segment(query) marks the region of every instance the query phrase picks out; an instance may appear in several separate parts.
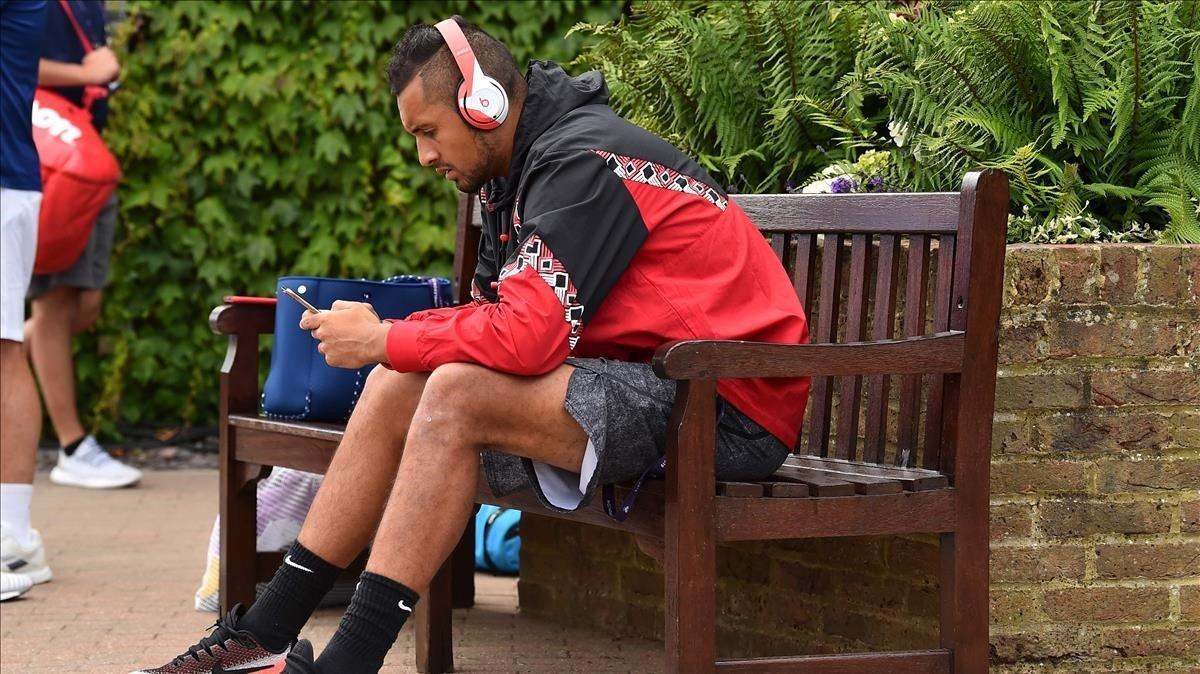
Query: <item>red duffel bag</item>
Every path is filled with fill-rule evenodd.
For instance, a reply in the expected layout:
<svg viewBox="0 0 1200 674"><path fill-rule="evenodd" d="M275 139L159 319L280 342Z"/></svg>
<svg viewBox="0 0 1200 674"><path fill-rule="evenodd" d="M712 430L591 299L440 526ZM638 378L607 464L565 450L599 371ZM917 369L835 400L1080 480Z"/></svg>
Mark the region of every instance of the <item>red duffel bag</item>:
<svg viewBox="0 0 1200 674"><path fill-rule="evenodd" d="M37 248L34 271L39 274L57 273L68 268L78 260L88 241L97 217L119 183L121 175L119 165L94 127L89 109L92 101L108 93L103 87L85 87L85 107L78 106L57 93L39 88L36 92L32 116L33 135L41 166L42 191ZM74 28L86 53L93 50L67 3L60 2Z"/></svg>
<svg viewBox="0 0 1200 674"><path fill-rule="evenodd" d="M119 165L92 124L89 112L56 93L38 88L33 106L33 134L40 160L43 191L39 220L38 240L34 271L39 274L55 273L67 269L79 258L87 243L97 217L119 182L121 175Z"/></svg>

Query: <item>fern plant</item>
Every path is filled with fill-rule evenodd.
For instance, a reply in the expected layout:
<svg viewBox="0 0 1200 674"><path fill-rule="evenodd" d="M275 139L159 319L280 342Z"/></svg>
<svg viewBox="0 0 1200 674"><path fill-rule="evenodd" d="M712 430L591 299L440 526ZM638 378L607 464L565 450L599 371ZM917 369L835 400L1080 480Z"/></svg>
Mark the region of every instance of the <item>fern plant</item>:
<svg viewBox="0 0 1200 674"><path fill-rule="evenodd" d="M775 191L823 166L833 133L810 118L801 99L827 92L853 65L854 16L831 11L833 3L784 0L758 0L750 2L635 2L627 15L612 24L580 24L573 30L593 36L576 63L604 71L612 92L614 107L631 121L668 139L697 158L706 169L725 184L744 190Z"/></svg>
<svg viewBox="0 0 1200 674"><path fill-rule="evenodd" d="M1005 169L1013 185L1014 240L1088 240L1124 240L1147 236L1170 242L1200 242L1200 1L1104 0L956 0L824 2L748 2L643 1L633 3L630 14L614 24L577 26L593 37L579 60L608 74L617 109L637 123L660 134L696 156L722 180L750 190L771 191L828 178L827 166L852 164L869 150L891 153L885 184L889 189L955 190L964 172L982 166Z"/></svg>

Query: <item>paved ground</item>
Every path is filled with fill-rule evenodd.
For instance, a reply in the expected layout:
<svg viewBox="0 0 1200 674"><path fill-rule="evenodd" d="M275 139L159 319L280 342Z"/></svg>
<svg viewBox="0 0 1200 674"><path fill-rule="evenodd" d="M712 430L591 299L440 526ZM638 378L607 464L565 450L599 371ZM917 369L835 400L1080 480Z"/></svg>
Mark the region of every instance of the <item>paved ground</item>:
<svg viewBox="0 0 1200 674"><path fill-rule="evenodd" d="M34 588L26 597L0 605L0 667L5 673L96 672L123 674L136 667L160 665L199 639L216 615L192 610L193 595L204 568L205 551L216 508L217 479L214 471L149 472L140 488L110 492L93 492L50 485L40 474L35 487L34 520L45 540L55 580ZM618 640L521 616L517 608L515 579L477 576L477 607L456 613L456 667L461 672L643 672L659 670L661 646L654 642L625 639ZM414 672L412 625L408 625L389 656L385 673ZM320 650L337 626L341 609L321 609L304 632Z"/></svg>

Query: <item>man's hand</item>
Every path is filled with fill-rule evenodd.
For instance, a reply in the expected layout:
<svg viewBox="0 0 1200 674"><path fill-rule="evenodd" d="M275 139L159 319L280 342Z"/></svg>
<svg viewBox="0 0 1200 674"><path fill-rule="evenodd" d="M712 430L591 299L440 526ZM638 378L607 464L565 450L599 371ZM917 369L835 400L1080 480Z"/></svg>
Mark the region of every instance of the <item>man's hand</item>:
<svg viewBox="0 0 1200 674"><path fill-rule="evenodd" d="M84 56L81 65L88 84L99 85L105 85L118 78L120 70L120 64L115 54L108 46L95 49Z"/></svg>
<svg viewBox="0 0 1200 674"><path fill-rule="evenodd" d="M311 331L313 338L319 340L318 351L324 355L328 365L350 369L357 369L371 363L386 362L387 358L386 342L389 326L381 322L370 304L340 300L334 302L331 309L317 314L307 311L303 314L299 325L303 329Z"/></svg>

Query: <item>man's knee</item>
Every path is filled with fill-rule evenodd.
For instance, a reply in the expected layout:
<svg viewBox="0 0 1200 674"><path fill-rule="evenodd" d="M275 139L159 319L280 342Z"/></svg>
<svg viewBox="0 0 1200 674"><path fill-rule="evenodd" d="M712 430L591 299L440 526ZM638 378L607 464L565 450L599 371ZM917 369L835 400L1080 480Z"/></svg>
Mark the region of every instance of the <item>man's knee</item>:
<svg viewBox="0 0 1200 674"><path fill-rule="evenodd" d="M407 402L414 405L419 400L427 378L428 373L406 373L398 372L382 367L375 367L368 375L363 385L363 390L356 410L380 405L393 411Z"/></svg>
<svg viewBox="0 0 1200 674"><path fill-rule="evenodd" d="M410 434L433 433L445 441L456 440L469 440L476 418L476 406L481 398L488 396L488 384L485 377L493 372L479 365L464 363L449 363L436 368L429 376L424 388Z"/></svg>
<svg viewBox="0 0 1200 674"><path fill-rule="evenodd" d="M101 312L103 292L99 290L85 290L80 293L74 319L72 323L72 333L77 334L90 329L97 322Z"/></svg>

